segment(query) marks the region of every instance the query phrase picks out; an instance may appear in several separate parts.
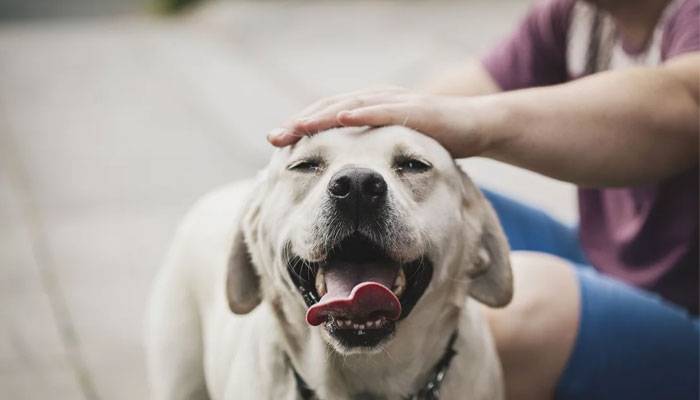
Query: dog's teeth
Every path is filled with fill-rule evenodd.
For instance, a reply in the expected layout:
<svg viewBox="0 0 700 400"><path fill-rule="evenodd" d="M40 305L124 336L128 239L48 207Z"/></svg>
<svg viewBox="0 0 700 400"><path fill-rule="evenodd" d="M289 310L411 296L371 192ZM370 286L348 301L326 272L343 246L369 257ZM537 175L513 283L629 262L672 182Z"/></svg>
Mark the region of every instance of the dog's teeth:
<svg viewBox="0 0 700 400"><path fill-rule="evenodd" d="M319 268L316 275L315 286L317 292L320 298L326 294L325 272L323 268Z"/></svg>
<svg viewBox="0 0 700 400"><path fill-rule="evenodd" d="M393 293L398 297L400 297L403 293L405 289L406 283L406 279L404 271L402 267L399 267L399 271L396 278L392 288Z"/></svg>
<svg viewBox="0 0 700 400"><path fill-rule="evenodd" d="M355 329L359 329L360 325L356 323L353 323L353 328Z"/></svg>
<svg viewBox="0 0 700 400"><path fill-rule="evenodd" d="M374 321L368 321L367 323L366 321L366 325L368 328L372 328L374 325Z"/></svg>

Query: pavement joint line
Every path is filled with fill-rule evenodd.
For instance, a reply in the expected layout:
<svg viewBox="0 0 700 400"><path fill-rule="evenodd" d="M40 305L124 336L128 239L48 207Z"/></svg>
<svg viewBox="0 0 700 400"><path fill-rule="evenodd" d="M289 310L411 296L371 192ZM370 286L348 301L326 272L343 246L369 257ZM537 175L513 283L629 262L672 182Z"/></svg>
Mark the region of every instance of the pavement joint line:
<svg viewBox="0 0 700 400"><path fill-rule="evenodd" d="M32 252L42 285L50 301L51 310L62 342L66 351L67 360L75 376L85 400L100 400L95 385L80 348L79 339L68 307L66 298L61 288L56 275L53 261L48 246L45 230L41 221L40 214L33 200L28 184L27 175L16 156L17 150L8 130L4 135L0 135L0 167L4 167L8 172L9 184L14 187L14 191L19 199L21 217L26 224L30 237Z"/></svg>

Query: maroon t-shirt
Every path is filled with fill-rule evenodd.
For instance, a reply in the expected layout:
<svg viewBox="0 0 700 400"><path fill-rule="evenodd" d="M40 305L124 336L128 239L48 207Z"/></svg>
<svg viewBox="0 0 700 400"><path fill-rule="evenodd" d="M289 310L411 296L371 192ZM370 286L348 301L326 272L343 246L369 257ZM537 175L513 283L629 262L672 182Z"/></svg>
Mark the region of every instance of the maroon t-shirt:
<svg viewBox="0 0 700 400"><path fill-rule="evenodd" d="M579 189L580 239L588 259L600 271L636 286L651 290L697 314L698 310L698 221L699 217L698 184L699 178L697 165L687 171L654 184L622 188ZM630 48L618 34L610 17L590 4L573 0L544 0L534 6L514 34L485 57L482 63L503 90L508 90L561 83L598 71L641 65L656 65L684 53L700 51L700 0L681 0L671 1L658 22L656 30L646 47L639 49ZM658 146L665 145L661 139Z"/></svg>

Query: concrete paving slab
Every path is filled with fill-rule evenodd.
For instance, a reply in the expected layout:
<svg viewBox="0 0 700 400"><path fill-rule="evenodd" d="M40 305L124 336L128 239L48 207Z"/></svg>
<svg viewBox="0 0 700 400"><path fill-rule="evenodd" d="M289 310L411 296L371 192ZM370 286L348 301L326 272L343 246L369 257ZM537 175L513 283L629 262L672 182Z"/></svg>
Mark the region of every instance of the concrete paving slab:
<svg viewBox="0 0 700 400"><path fill-rule="evenodd" d="M128 210L94 209L77 216L70 216L48 220L46 226L48 241L68 306L72 312L75 327L80 335L81 352L91 373L100 399L136 399L147 398L143 352L144 318L149 290L153 276L160 264L178 220L188 206L184 204L178 206L165 206L152 209Z"/></svg>
<svg viewBox="0 0 700 400"><path fill-rule="evenodd" d="M45 291L25 235L20 229L4 229L0 238L0 265L2 265L2 279L0 285L0 373L12 370L28 370L54 365L63 361L66 356L65 348L58 332L55 317L52 311L50 300Z"/></svg>
<svg viewBox="0 0 700 400"><path fill-rule="evenodd" d="M265 63L249 52L246 45L224 35L213 35L199 29L197 25L189 25L172 27L167 33L153 38L153 54L172 69L173 82L187 90L192 98L196 100L202 112L200 116L218 122L224 129L212 130L207 133L211 138L227 148L232 149L231 156L238 166L250 166L244 172L248 174L264 166L272 153L272 147L266 143L265 134L276 127L287 117L305 105L304 90L294 90L302 86L290 88L264 67Z"/></svg>
<svg viewBox="0 0 700 400"><path fill-rule="evenodd" d="M14 179L10 175L7 158L3 157L0 168L0 259L0 392L5 399L41 399L40 393L55 393L57 399L83 399L75 371L71 363L71 355L60 329L62 322L47 290L45 279L35 254L31 221L27 217L26 206Z"/></svg>
<svg viewBox="0 0 700 400"><path fill-rule="evenodd" d="M121 23L106 24L99 27L77 25L73 31L47 28L40 34L32 30L9 34L17 40L0 40L0 48L9 56L0 58L0 91L9 99L3 105L7 134L12 135L39 206L47 215L69 208L76 210L96 204L121 205L160 202L189 196L226 181L250 174L254 169L246 141L208 109L170 63L175 61L154 54L152 36L157 36L148 26L136 21L124 27ZM182 54L183 59L207 59L203 54ZM216 137L230 139L225 143Z"/></svg>
<svg viewBox="0 0 700 400"><path fill-rule="evenodd" d="M45 399L58 400L79 400L84 398L81 393L80 389L73 379L72 371L68 368L64 368L57 366L56 368L37 371L16 371L5 373L0 373L0 390L4 399L21 400L41 400Z"/></svg>

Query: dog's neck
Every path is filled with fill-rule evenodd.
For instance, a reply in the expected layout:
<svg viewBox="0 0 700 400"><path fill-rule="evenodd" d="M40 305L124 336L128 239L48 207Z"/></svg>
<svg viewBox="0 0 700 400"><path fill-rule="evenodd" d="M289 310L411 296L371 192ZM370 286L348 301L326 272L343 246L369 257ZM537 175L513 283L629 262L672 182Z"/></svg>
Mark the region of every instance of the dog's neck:
<svg viewBox="0 0 700 400"><path fill-rule="evenodd" d="M400 322L395 337L378 352L343 355L335 351L321 336L319 327L314 328L289 321L278 313L278 320L283 324L281 344L290 362L290 366L320 399L336 399L349 398L363 394L373 395L379 398L401 398L409 396L422 388L431 379L431 375L448 348L451 335L456 331L460 320L461 307L448 306L443 308L437 313L433 310L424 310L416 309L409 318ZM418 332L424 332L429 334L414 334Z"/></svg>
<svg viewBox="0 0 700 400"><path fill-rule="evenodd" d="M456 354L454 347L458 334L456 330L450 337L441 357L431 371L430 377L420 389L408 396L403 397L407 399L431 399L435 400L439 399L443 381L450 366L453 358ZM303 400L317 400L318 397L314 391L299 374L290 362L290 367L293 371L294 378L297 388L297 392ZM359 397L363 399L370 398L376 398L377 395L370 393L362 393ZM382 393L381 397L383 398L387 395Z"/></svg>

